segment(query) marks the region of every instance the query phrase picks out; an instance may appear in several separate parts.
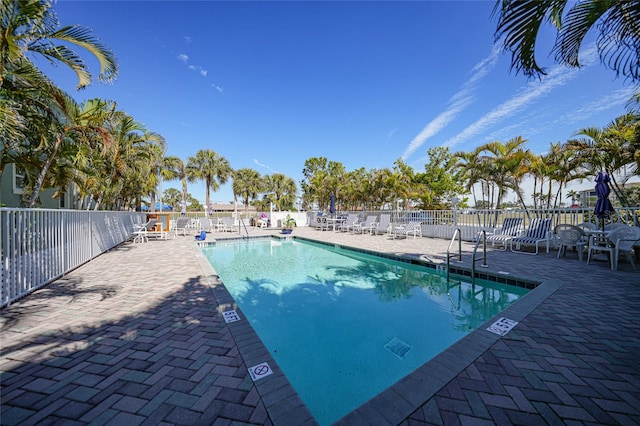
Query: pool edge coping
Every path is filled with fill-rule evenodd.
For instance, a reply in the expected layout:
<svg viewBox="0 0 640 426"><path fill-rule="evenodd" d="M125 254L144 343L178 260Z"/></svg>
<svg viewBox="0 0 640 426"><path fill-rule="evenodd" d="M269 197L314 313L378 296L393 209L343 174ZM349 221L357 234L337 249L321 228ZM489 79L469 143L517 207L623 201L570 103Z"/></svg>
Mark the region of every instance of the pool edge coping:
<svg viewBox="0 0 640 426"><path fill-rule="evenodd" d="M536 281L525 277L520 278L524 281L538 284L513 304L437 355L395 383L333 423L335 425L369 424L373 422L380 424L399 424L433 397L444 387L501 339L510 335L503 336L487 331L487 327L503 316L519 323L564 284L557 280ZM228 325L240 354L248 367L267 361L274 373L274 377L262 383L258 381L253 382L273 423L282 422L289 425L294 419L296 424L318 424L288 379L277 364L264 344L248 321L238 321ZM229 307L241 311L211 265L202 254L201 248L217 241L194 244L197 259L217 301L220 314ZM387 253L353 247L342 244L333 244L305 237L268 235L251 239L269 239L273 238L305 240L330 246L337 246L388 258L401 258L413 263L428 266L431 262L408 255ZM219 238L220 241L240 240L245 238ZM451 266L454 270L470 273L467 269ZM494 276L499 274L480 274L477 270L475 275ZM279 406L286 398L290 398L284 406ZM517 334L517 326L509 332ZM273 392L279 393L274 398Z"/></svg>

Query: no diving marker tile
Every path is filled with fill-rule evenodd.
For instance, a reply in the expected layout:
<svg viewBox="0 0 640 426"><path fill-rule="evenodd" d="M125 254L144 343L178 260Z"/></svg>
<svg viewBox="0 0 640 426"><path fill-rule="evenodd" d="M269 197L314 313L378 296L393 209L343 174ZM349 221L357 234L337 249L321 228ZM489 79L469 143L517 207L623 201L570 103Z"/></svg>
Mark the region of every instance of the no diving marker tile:
<svg viewBox="0 0 640 426"><path fill-rule="evenodd" d="M272 374L274 372L270 368L267 362L265 362L249 368L249 373L253 381L256 381L265 377Z"/></svg>
<svg viewBox="0 0 640 426"><path fill-rule="evenodd" d="M223 317L226 323L228 323L235 322L240 320L240 318L236 310L231 310L223 312Z"/></svg>
<svg viewBox="0 0 640 426"><path fill-rule="evenodd" d="M504 336L514 327L519 323L516 321L512 320L502 317L486 329L491 332L499 335Z"/></svg>

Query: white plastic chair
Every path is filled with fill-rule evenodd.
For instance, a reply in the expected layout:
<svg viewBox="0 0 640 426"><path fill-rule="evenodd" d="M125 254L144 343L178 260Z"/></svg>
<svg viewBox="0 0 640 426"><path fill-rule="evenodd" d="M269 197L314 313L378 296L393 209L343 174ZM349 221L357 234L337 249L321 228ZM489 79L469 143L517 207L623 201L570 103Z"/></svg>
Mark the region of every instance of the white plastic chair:
<svg viewBox="0 0 640 426"><path fill-rule="evenodd" d="M633 226L626 226L617 228L613 237L614 239L610 238L614 244L613 263L613 269L617 270L620 254L624 254L631 264L634 270L638 270L636 268L634 259L635 255L635 245L640 243L640 228Z"/></svg>
<svg viewBox="0 0 640 426"><path fill-rule="evenodd" d="M557 256L558 258L562 255L566 255L566 248L575 248L578 253L578 257L579 261L582 261L582 254L588 242L585 238L585 234L583 230L577 226L566 224L561 224L556 226L555 231L560 240L560 245Z"/></svg>
<svg viewBox="0 0 640 426"><path fill-rule="evenodd" d="M609 260L611 270L615 270L615 247L613 243L616 238L617 230L608 231L604 233L602 231L592 230L589 237L587 264L589 264L592 258L592 255L600 253L607 253Z"/></svg>

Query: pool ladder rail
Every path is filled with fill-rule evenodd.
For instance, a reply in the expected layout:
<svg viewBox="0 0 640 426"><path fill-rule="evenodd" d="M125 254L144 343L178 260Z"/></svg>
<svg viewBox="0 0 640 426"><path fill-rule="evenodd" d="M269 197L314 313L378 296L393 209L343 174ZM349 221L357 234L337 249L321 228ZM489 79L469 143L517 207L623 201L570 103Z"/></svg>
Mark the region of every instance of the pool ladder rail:
<svg viewBox="0 0 640 426"><path fill-rule="evenodd" d="M472 255L472 265L471 278L473 283L475 280L475 269L476 261L480 260L484 261L481 267L488 267L486 262L487 258L486 249L486 231L484 229L478 234ZM458 257L457 263L462 263L462 252L461 229L456 227L447 250L447 279L449 282L450 270L450 262L452 257ZM480 258L476 258L479 245L482 240L483 244L483 256ZM451 250L453 245L456 240L458 241L458 253L452 253Z"/></svg>
<svg viewBox="0 0 640 426"><path fill-rule="evenodd" d="M247 228L243 218L240 218L239 220L242 225L242 226L244 229L245 233L243 236L243 238L249 238L249 232ZM238 230L241 231L241 229Z"/></svg>

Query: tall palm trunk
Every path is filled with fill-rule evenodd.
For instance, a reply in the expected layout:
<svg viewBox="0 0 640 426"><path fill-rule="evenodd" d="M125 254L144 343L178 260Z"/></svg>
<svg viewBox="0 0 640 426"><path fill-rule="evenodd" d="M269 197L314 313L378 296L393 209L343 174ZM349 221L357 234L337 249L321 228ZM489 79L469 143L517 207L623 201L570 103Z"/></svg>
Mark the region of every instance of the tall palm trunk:
<svg viewBox="0 0 640 426"><path fill-rule="evenodd" d="M28 206L29 208L33 208L38 198L48 172L54 159L61 144L64 133L62 133L57 139L54 145L53 150L48 157L39 174L33 189Z"/></svg>

